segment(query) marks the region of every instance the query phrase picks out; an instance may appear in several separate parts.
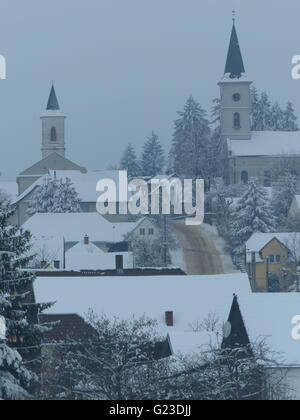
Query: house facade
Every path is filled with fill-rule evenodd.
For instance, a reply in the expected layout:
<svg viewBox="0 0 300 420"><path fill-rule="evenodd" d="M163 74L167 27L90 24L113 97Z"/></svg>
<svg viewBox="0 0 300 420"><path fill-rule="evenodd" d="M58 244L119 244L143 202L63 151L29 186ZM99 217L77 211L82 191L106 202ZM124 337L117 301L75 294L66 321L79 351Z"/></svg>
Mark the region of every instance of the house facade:
<svg viewBox="0 0 300 420"><path fill-rule="evenodd" d="M288 292L293 283L296 281L297 269L297 264L292 260L291 256L295 233L277 233L263 234L259 233L253 235L246 244L246 253L245 257L247 270L253 290L256 292Z"/></svg>
<svg viewBox="0 0 300 420"><path fill-rule="evenodd" d="M61 269L74 270L100 270L115 269L122 264L122 268L129 269L134 267L132 252L128 252L128 236L141 240L151 241L160 237L159 228L150 220L143 218L135 222L125 222L113 223L97 213L44 213L34 215L21 227L32 234L32 243L31 254L36 254L36 260L37 268Z"/></svg>

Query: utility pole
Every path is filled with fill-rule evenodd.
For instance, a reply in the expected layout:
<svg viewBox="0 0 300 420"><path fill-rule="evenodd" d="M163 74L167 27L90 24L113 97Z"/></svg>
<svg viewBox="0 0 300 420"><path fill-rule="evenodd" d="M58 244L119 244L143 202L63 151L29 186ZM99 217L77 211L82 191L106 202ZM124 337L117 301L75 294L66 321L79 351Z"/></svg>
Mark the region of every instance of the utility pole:
<svg viewBox="0 0 300 420"><path fill-rule="evenodd" d="M253 290L257 291L256 290L257 285L256 280L256 252L252 252L251 255L252 271L252 276Z"/></svg>
<svg viewBox="0 0 300 420"><path fill-rule="evenodd" d="M266 259L266 276L267 292L271 291L270 290L269 273L269 269L270 261L268 256Z"/></svg>

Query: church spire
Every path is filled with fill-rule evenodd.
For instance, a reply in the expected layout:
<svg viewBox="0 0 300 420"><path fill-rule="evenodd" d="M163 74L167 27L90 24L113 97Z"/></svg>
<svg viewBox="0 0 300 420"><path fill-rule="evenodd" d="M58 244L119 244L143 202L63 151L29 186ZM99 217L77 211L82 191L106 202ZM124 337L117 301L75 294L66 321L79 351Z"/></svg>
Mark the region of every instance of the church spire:
<svg viewBox="0 0 300 420"><path fill-rule="evenodd" d="M235 25L235 10L233 13L233 25L230 42L225 70L225 75L229 74L229 78L235 79L240 78L245 72L245 70L241 52Z"/></svg>
<svg viewBox="0 0 300 420"><path fill-rule="evenodd" d="M51 89L47 106L47 111L56 111L60 110L59 104L58 101L55 90L53 83Z"/></svg>

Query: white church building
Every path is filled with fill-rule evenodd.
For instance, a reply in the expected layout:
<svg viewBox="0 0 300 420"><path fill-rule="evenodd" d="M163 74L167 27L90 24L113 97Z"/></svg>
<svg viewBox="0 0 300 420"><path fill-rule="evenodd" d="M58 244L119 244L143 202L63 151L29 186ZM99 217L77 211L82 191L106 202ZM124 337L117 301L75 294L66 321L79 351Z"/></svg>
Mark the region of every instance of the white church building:
<svg viewBox="0 0 300 420"><path fill-rule="evenodd" d="M250 89L252 82L247 76L245 69L234 21L230 42L224 76L219 83L221 94L221 127L222 141L226 151L226 159L227 165L225 177L228 184L247 183L250 178L257 178L262 185L269 187L272 185L272 176L273 170L279 163L281 159L287 160L287 165L293 158L293 167L299 167L299 176L300 174L300 131L291 132L271 131L251 131L251 98Z"/></svg>

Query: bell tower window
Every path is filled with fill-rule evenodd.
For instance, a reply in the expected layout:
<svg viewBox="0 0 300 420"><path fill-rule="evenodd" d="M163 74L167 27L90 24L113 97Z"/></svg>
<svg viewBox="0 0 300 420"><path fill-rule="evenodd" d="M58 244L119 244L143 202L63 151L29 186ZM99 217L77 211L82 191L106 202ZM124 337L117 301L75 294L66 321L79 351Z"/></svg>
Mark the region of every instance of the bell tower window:
<svg viewBox="0 0 300 420"><path fill-rule="evenodd" d="M236 112L235 114L234 112L233 121L233 125L235 129L240 129L241 127L241 122L240 113Z"/></svg>
<svg viewBox="0 0 300 420"><path fill-rule="evenodd" d="M52 127L51 130L51 142L57 142L57 131L55 127Z"/></svg>

